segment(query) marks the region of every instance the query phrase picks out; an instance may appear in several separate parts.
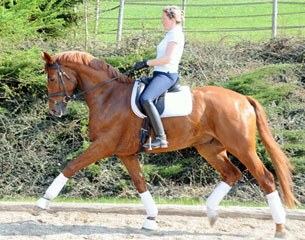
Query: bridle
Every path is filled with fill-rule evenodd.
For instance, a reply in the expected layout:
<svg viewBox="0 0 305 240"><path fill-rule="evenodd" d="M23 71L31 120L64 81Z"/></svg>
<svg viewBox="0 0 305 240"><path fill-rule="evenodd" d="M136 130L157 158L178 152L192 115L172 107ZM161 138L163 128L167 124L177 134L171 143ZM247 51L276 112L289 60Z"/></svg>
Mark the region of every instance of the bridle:
<svg viewBox="0 0 305 240"><path fill-rule="evenodd" d="M66 85L64 79L65 76L69 81L71 81L76 87L77 83L76 81L75 83L67 73L63 71L58 61L54 61L56 62L53 64L49 64L49 68L52 69L56 69L57 73L59 77L59 81L58 88L59 86L59 91L55 93L48 94L48 99L50 100L51 98L60 96L63 97L63 102L66 103L72 99L72 96L69 96ZM62 93L61 88L61 84L62 85L64 90Z"/></svg>
<svg viewBox="0 0 305 240"><path fill-rule="evenodd" d="M60 96L63 97L63 103L67 103L71 100L83 95L90 91L94 90L113 81L118 79L121 75L128 75L136 69L133 68L117 76L107 80L89 88L82 91L76 94L71 94L73 95L69 96L64 79L65 76L69 81L70 81L76 86L77 86L77 82L73 81L69 75L65 72L63 71L59 62L57 61L56 60L54 64L49 64L49 68L52 69L56 69L59 77L59 91L55 93L48 94L48 99L50 100L51 98ZM61 88L61 84L62 85L64 90L62 93Z"/></svg>

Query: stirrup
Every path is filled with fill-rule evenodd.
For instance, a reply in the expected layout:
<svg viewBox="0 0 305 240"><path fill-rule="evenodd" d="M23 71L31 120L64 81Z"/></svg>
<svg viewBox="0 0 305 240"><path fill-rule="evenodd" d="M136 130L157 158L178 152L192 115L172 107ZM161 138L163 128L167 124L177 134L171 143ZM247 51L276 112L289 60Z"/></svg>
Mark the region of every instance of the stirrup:
<svg viewBox="0 0 305 240"><path fill-rule="evenodd" d="M149 138L149 142L144 144L143 146L144 148L148 148L148 150L150 150L158 148L166 148L168 147L168 143L166 139L166 136L158 136L152 141L151 142L151 137Z"/></svg>

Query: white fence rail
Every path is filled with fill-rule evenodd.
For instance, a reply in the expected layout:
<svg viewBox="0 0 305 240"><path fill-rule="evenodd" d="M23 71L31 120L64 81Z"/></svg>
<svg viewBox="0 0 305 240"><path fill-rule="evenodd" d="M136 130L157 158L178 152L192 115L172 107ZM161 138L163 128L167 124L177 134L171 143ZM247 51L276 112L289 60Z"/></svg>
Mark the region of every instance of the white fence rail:
<svg viewBox="0 0 305 240"><path fill-rule="evenodd" d="M185 32L208 33L218 32L219 33L237 32L252 31L260 31L271 30L271 37L274 38L277 36L277 29L305 29L305 20L304 25L298 26L278 26L277 19L278 16L284 15L288 16L299 14L305 14L305 6L305 2L299 2L281 1L275 0L271 1L249 2L230 3L212 4L188 4L186 0L181 0L181 4L178 4L185 10L192 8L198 8L221 7L246 6L265 5L272 5L272 14L260 14L234 15L236 16L229 15L223 16L225 15L204 16L204 14L200 15L187 15L186 20L191 19L214 19L218 18L227 19L237 18L241 19L249 18L270 17L270 27L264 27L258 26L244 27L234 26L227 28L223 28L220 26L216 28L204 29L197 29L189 28L185 27ZM160 2L160 3L153 2L153 3L142 2L133 0L120 0L120 5L118 17L117 40L118 44L122 38L123 30L128 31L137 31L142 29L140 28L133 28L127 27L123 28L124 21L134 20L145 21L150 21L155 20L160 18L152 17L139 17L123 17L124 13L124 6L145 6L149 7L158 6L164 6L165 4ZM282 5L291 5L296 4L302 6L300 9L304 9L304 11L292 12L278 12L278 5ZM162 29L150 28L145 28L146 31L153 31L160 30ZM104 18L104 20L115 20L112 18Z"/></svg>

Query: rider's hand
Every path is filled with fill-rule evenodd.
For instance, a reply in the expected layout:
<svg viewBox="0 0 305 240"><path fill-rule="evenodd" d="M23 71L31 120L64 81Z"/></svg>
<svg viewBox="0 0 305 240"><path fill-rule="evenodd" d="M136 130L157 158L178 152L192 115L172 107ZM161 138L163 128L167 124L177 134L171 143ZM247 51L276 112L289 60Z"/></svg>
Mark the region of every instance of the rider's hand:
<svg viewBox="0 0 305 240"><path fill-rule="evenodd" d="M134 70L138 70L149 67L147 64L147 60L142 61L138 62L134 65Z"/></svg>

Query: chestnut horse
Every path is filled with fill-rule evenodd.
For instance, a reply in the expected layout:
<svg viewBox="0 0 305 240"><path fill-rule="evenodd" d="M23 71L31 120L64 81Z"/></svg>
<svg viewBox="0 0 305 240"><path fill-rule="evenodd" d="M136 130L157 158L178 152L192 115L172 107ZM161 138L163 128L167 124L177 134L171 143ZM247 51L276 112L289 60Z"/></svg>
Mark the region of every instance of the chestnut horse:
<svg viewBox="0 0 305 240"><path fill-rule="evenodd" d="M228 192L233 184L242 176L238 168L233 165L228 157L227 152L233 154L251 173L264 191L276 226L275 237L285 237L284 225L286 218L285 212L275 184L273 175L268 171L256 153L256 128L272 160L279 181L282 199L288 207L293 208L297 201L292 193L291 163L275 141L268 126L266 116L262 106L252 97L242 95L233 91L213 86L206 86L192 89L193 109L190 115L179 117L164 118L163 123L169 143L169 147L164 149L144 150L150 153L155 153L178 150L192 146L220 173L222 180L209 197L206 202L209 221L213 225L217 218L217 208L220 202ZM71 51L52 56L45 52L42 53L48 80L48 101L50 114L59 117L67 113L66 106L76 88L80 90L89 108L89 123L91 144L86 151L73 161L68 164L50 186L43 197L38 200L37 204L40 208L47 209L51 200L57 196L69 178L77 172L103 158L116 154L125 165L145 207L147 216L142 227L148 229L157 229L156 220L158 210L152 197L147 188L137 156L139 148L139 132L143 120L133 113L130 105L131 95L134 79L120 73L110 65L93 57L87 53L75 51Z"/></svg>

